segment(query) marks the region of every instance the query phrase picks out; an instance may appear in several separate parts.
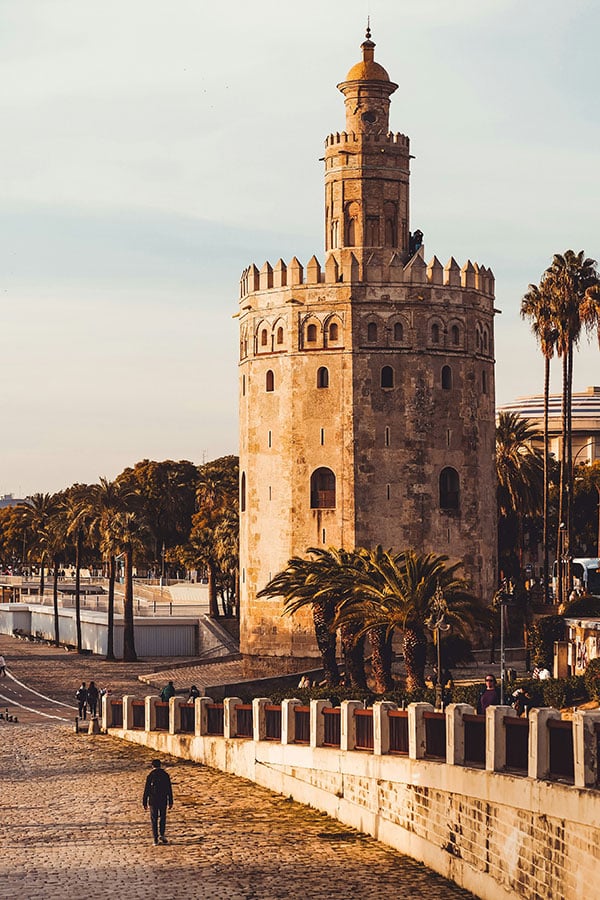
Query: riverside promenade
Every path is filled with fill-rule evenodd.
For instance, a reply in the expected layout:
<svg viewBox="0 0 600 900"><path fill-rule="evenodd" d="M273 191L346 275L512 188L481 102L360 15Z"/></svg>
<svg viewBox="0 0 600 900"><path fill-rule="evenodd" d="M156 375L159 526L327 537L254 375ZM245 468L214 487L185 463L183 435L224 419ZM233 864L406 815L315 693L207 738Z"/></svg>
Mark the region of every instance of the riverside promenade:
<svg viewBox="0 0 600 900"><path fill-rule="evenodd" d="M0 696L9 697L9 690L19 690L21 708L10 705L10 712L19 715L19 724L0 720L0 770L2 774L0 800L0 896L5 900L37 900L43 898L144 898L152 895L169 900L256 900L277 900L290 897L311 900L381 900L385 898L457 900L471 896L415 862L321 814L244 781L184 760L163 758L172 779L175 802L167 824L168 846L153 846L148 815L141 807L143 785L155 752L105 735L74 734L74 692L81 680L112 684L114 691L145 695L149 686L137 682L137 675L154 668L146 663L130 667L0 636L0 652L6 657L10 677L0 680ZM0 699L0 711L8 703Z"/></svg>

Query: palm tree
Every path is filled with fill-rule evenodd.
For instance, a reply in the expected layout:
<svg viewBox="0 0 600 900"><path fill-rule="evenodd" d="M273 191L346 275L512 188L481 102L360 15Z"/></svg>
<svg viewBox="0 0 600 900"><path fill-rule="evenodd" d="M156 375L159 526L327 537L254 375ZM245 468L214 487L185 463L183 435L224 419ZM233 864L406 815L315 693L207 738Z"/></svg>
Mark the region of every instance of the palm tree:
<svg viewBox="0 0 600 900"><path fill-rule="evenodd" d="M77 484L66 491L62 503L62 507L66 520L66 529L65 536L73 539L75 552L75 607L76 629L76 647L78 653L82 653L80 580L82 547L84 540L84 533L87 532L90 518L90 486Z"/></svg>
<svg viewBox="0 0 600 900"><path fill-rule="evenodd" d="M348 618L359 626L359 632L363 633L382 626L390 633L396 628L403 630L403 648L406 670L406 686L409 693L423 688L427 641L425 630L431 615L433 602L440 589L447 604L446 621L462 636L468 637L477 623L487 622L489 613L470 591L467 582L457 575L461 563L447 565L448 557L434 554L419 555L415 550L409 549L396 555L389 551L383 552L366 567L355 585L355 591L361 598L360 604L352 604L344 611L340 610L338 621Z"/></svg>
<svg viewBox="0 0 600 900"><path fill-rule="evenodd" d="M145 541L150 533L141 508L135 508L135 498L131 495L114 517L111 526L114 531L114 541L118 552L124 556L124 593L123 614L124 620L123 643L123 660L130 662L138 661L135 646L134 623L133 582L133 565L134 553L141 552L145 549Z"/></svg>
<svg viewBox="0 0 600 900"><path fill-rule="evenodd" d="M523 540L523 522L526 517L538 514L542 505L543 491L543 474L544 466L542 456L531 444L539 434L528 419L523 418L516 413L501 412L498 417L496 432L496 461L498 508L499 514L507 520L514 519L517 525L517 533L518 571L511 574L520 575Z"/></svg>
<svg viewBox="0 0 600 900"><path fill-rule="evenodd" d="M31 533L34 547L37 551L40 568L40 586L39 590L40 600L43 604L43 599L45 584L45 563L48 551L47 544L45 538L47 526L54 511L54 496L48 493L36 493L28 497L23 513L26 525Z"/></svg>
<svg viewBox="0 0 600 900"><path fill-rule="evenodd" d="M231 514L238 515L238 484L239 474L237 457L228 456L206 463L201 467L197 493L198 512L194 516L190 542L196 554L196 558L206 567L208 578L209 600L209 615L214 618L219 617L217 589L217 581L220 570L217 557L215 531L224 517Z"/></svg>
<svg viewBox="0 0 600 900"><path fill-rule="evenodd" d="M581 313L587 309L586 296L591 289L598 284L595 260L585 257L584 251L567 250L562 254L555 254L552 263L545 273L552 296L553 317L557 331L556 349L563 362L562 435L559 505L559 527L564 522L566 526L564 544L561 549L559 534L557 558L561 552L567 561L566 581L568 590L572 580L570 557L570 539L572 527L572 504L573 486L571 426L572 422L572 398L574 350L579 340L583 322Z"/></svg>
<svg viewBox="0 0 600 900"><path fill-rule="evenodd" d="M557 330L553 319L552 294L547 278L543 276L539 286L531 284L521 303L521 317L531 319L531 326L539 344L544 360L544 419L543 434L544 438L543 467L543 564L544 598L548 603L549 593L549 488L549 405L550 381L550 364L554 355L557 336Z"/></svg>
<svg viewBox="0 0 600 900"><path fill-rule="evenodd" d="M97 541L101 552L108 564L108 583L107 636L106 660L115 660L114 647L114 601L115 593L117 541L114 524L117 513L122 510L124 502L124 490L117 482L101 477L98 484L91 487L89 499L90 531Z"/></svg>

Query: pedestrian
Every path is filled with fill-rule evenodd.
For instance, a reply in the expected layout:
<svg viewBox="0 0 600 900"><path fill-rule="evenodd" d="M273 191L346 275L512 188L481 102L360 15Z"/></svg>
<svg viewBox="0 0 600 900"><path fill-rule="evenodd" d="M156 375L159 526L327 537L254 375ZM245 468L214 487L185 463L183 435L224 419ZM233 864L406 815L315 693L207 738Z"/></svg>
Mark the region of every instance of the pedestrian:
<svg viewBox="0 0 600 900"><path fill-rule="evenodd" d="M194 703L196 698L200 697L200 692L196 685L192 685L189 691L187 699L187 703Z"/></svg>
<svg viewBox="0 0 600 900"><path fill-rule="evenodd" d="M167 805L170 810L173 804L172 784L169 775L162 767L160 759L153 759L152 764L152 771L147 775L142 802L145 810L150 805L150 814L154 845L159 844L159 839L162 844L168 844L165 834Z"/></svg>
<svg viewBox="0 0 600 900"><path fill-rule="evenodd" d="M171 697L175 695L175 690L174 685L171 679L166 686L161 689L160 695L160 699L164 702L168 702Z"/></svg>
<svg viewBox="0 0 600 900"><path fill-rule="evenodd" d="M496 677L492 674L487 674L485 680L485 688L481 693L479 697L477 709L478 714L485 715L488 707L500 704L500 692L497 683Z"/></svg>
<svg viewBox="0 0 600 900"><path fill-rule="evenodd" d="M4 677L6 677L6 662L4 657L0 653L0 675Z"/></svg>
<svg viewBox="0 0 600 900"><path fill-rule="evenodd" d="M99 694L98 688L95 685L94 681L91 681L87 689L87 704L90 715L93 717L97 717L97 710Z"/></svg>
<svg viewBox="0 0 600 900"><path fill-rule="evenodd" d="M86 719L86 709L88 697L88 694L85 682L82 682L81 686L77 689L75 696L78 703L79 717L84 720Z"/></svg>

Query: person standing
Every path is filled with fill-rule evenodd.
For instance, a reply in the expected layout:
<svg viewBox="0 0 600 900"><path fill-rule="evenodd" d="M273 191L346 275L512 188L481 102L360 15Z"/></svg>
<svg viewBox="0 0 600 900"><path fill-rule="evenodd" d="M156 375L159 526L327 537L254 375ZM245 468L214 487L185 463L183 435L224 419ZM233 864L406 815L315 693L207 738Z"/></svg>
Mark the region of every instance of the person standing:
<svg viewBox="0 0 600 900"><path fill-rule="evenodd" d="M90 715L93 717L97 717L97 709L99 694L98 688L95 685L94 681L91 681L87 689L87 703Z"/></svg>
<svg viewBox="0 0 600 900"><path fill-rule="evenodd" d="M84 720L86 719L86 712L88 697L88 693L85 682L82 682L81 686L77 689L75 696L78 703L79 717Z"/></svg>
<svg viewBox="0 0 600 900"><path fill-rule="evenodd" d="M4 677L6 677L6 662L4 657L0 653L0 675Z"/></svg>
<svg viewBox="0 0 600 900"><path fill-rule="evenodd" d="M173 797L171 781L169 775L163 768L159 759L153 759L152 764L152 770L148 775L146 779L142 802L144 809L150 808L150 814L154 845L160 843L164 844L168 843L165 833L167 805L170 810L173 804Z"/></svg>
<svg viewBox="0 0 600 900"><path fill-rule="evenodd" d="M488 707L500 704L500 691L497 685L496 677L492 674L487 674L485 680L485 689L480 695L478 702L477 711L479 715L485 715Z"/></svg>
<svg viewBox="0 0 600 900"><path fill-rule="evenodd" d="M162 702L168 702L170 698L175 695L175 690L174 685L172 680L170 680L167 685L163 687L160 693L160 698Z"/></svg>

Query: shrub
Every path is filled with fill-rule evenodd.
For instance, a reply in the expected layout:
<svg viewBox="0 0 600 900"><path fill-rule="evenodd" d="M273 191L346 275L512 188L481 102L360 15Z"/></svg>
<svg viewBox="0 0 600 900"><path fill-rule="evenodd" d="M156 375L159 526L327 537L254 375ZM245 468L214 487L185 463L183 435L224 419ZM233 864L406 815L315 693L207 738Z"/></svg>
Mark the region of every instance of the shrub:
<svg viewBox="0 0 600 900"><path fill-rule="evenodd" d="M595 617L600 616L600 598L592 596L585 596L572 601L566 605L563 615L567 617Z"/></svg>
<svg viewBox="0 0 600 900"><path fill-rule="evenodd" d="M484 682L476 684L454 686L451 692L451 702L456 703L465 703L470 704L477 711L478 701L480 696L485 687Z"/></svg>
<svg viewBox="0 0 600 900"><path fill-rule="evenodd" d="M530 627L530 637L532 648L532 661L535 666L547 668L551 670L553 665L554 642L564 639L565 623L561 616L552 615L541 617Z"/></svg>
<svg viewBox="0 0 600 900"><path fill-rule="evenodd" d="M542 688L542 696L544 706L553 707L560 709L565 707L574 705L575 702L587 699L587 694L586 687L583 676L574 676L569 678L555 679L551 679L541 682Z"/></svg>
<svg viewBox="0 0 600 900"><path fill-rule="evenodd" d="M583 679L590 699L599 700L600 702L600 658L591 660L586 669Z"/></svg>

